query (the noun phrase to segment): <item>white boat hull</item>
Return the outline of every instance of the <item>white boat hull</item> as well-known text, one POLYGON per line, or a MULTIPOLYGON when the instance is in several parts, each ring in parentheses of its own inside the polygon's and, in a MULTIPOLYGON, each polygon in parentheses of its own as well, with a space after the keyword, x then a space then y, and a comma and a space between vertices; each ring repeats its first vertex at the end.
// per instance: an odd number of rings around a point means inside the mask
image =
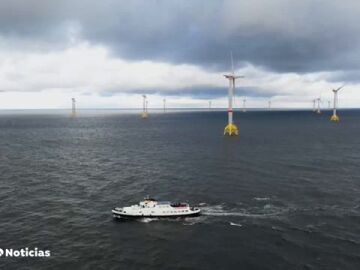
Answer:
POLYGON ((184 210, 177 210, 172 211, 174 213, 169 213, 170 211, 163 211, 165 212, 157 211, 145 211, 148 209, 135 210, 131 211, 127 210, 124 210, 124 208, 116 208, 112 210, 112 213, 114 218, 170 218, 187 217, 191 217, 200 215, 200 209, 197 208, 184 210))

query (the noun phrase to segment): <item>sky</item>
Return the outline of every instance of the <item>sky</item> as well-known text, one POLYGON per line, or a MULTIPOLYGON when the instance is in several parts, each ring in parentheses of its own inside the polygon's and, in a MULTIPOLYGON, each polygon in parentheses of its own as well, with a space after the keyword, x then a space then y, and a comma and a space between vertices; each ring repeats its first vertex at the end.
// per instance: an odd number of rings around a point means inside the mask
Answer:
POLYGON ((134 0, 130 1, 114 0, 1 0, 0 5, 0 109, 55 109, 71 107, 71 98, 76 97, 78 108, 141 108, 143 94, 147 94, 150 108, 160 108, 165 97, 169 108, 206 108, 210 99, 213 107, 226 107, 228 82, 223 75, 231 71, 230 51, 233 56, 235 73, 245 77, 237 81, 235 107, 242 107, 242 100, 246 97, 248 107, 266 107, 270 99, 274 108, 312 108, 312 99, 321 98, 323 107, 328 108, 328 101, 332 100, 332 89, 347 84, 339 93, 339 106, 346 108, 360 106, 360 0, 235 0, 231 1, 205 0, 134 0))

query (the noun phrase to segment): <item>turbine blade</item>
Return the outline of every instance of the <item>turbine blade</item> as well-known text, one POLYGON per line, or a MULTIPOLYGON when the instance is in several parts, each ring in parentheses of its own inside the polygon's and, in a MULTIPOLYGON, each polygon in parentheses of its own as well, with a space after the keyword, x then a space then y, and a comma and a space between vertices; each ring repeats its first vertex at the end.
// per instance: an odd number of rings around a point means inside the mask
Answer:
POLYGON ((346 84, 343 85, 336 90, 337 91, 341 90, 345 85, 346 84))

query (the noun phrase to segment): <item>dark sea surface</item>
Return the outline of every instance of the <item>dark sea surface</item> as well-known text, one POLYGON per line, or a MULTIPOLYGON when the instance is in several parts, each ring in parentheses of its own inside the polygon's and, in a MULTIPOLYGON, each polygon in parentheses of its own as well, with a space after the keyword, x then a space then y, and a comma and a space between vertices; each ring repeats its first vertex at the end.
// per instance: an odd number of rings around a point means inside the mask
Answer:
POLYGON ((344 110, 339 112, 341 123, 329 122, 330 112, 324 112, 320 115, 307 111, 235 112, 235 121, 240 129, 239 137, 224 137, 222 133, 226 120, 226 112, 197 112, 157 113, 144 120, 137 114, 114 112, 105 114, 81 115, 72 120, 66 113, 53 114, 37 113, 0 113, 0 248, 22 249, 26 247, 52 251, 50 258, 12 258, 0 257, 0 269, 237 269, 360 269, 360 110, 344 110), (116 206, 124 206, 136 203, 148 194, 162 200, 185 201, 201 207, 203 215, 195 218, 169 220, 143 219, 136 221, 117 221, 112 218, 111 209, 116 206))

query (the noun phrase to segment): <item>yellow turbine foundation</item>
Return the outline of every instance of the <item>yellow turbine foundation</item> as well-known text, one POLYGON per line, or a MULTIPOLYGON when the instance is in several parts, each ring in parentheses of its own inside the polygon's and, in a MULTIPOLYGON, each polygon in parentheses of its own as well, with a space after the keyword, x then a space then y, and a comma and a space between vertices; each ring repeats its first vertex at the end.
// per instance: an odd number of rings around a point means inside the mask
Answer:
POLYGON ((335 122, 339 122, 339 117, 335 114, 333 114, 330 119, 330 121, 335 122))
POLYGON ((226 126, 224 130, 224 135, 230 135, 228 136, 238 135, 238 127, 234 124, 233 123, 226 125, 226 126))
POLYGON ((148 114, 145 112, 144 111, 141 115, 142 118, 148 118, 148 114))

